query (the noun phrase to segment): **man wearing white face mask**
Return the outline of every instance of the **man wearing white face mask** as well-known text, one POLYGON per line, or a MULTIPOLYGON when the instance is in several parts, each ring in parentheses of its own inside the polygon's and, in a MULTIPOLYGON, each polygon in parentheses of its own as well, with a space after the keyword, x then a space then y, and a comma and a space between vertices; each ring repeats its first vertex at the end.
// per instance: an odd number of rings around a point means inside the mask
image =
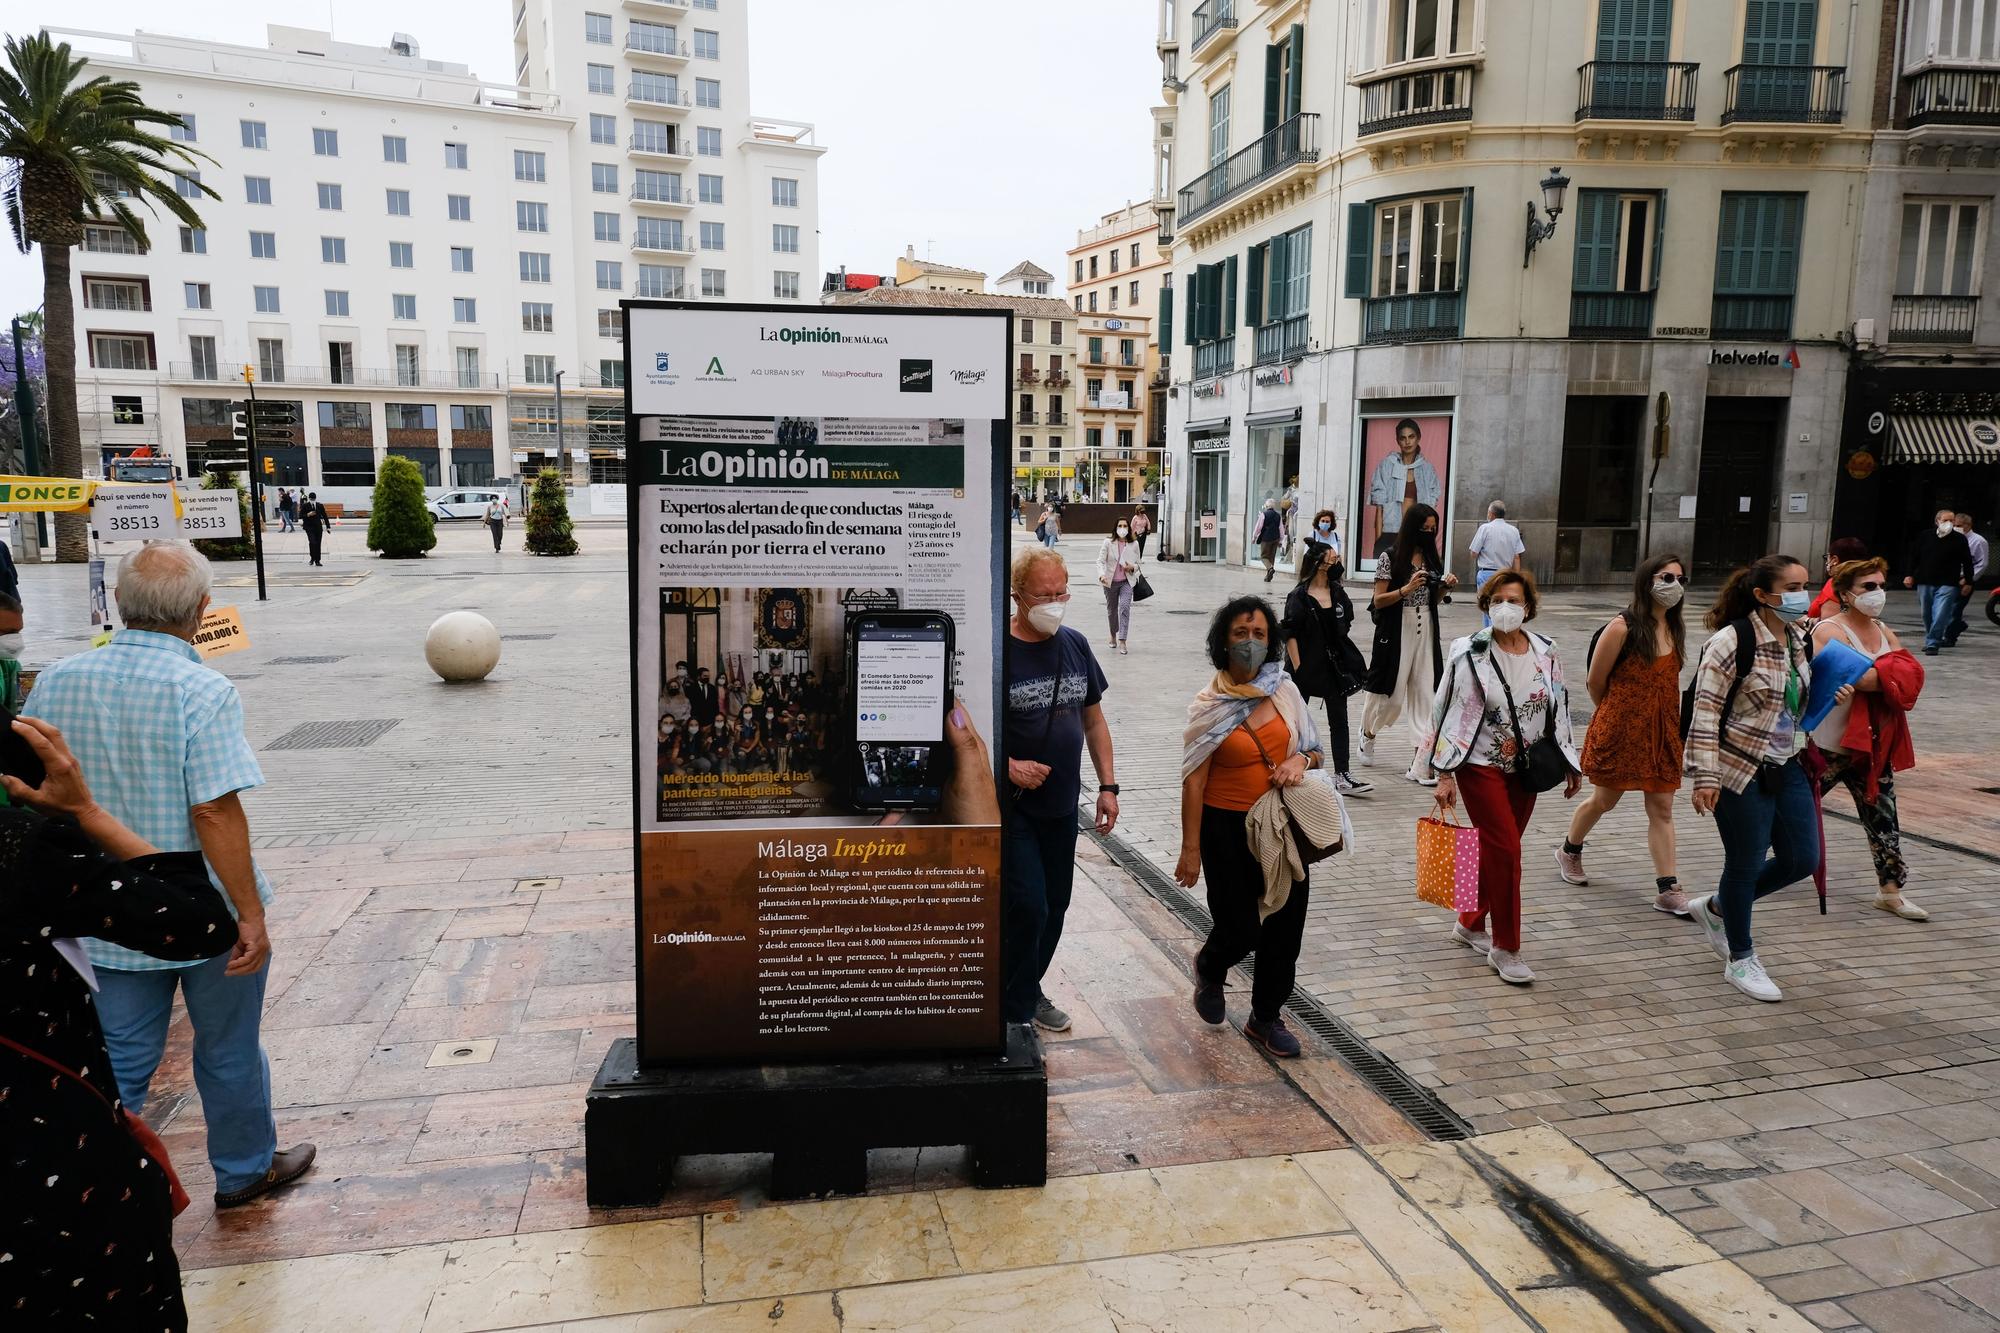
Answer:
POLYGON ((1969 598, 1974 576, 1971 549, 1966 537, 1956 529, 1954 511, 1942 508, 1934 517, 1934 529, 1923 534, 1914 545, 1909 558, 1910 574, 1904 578, 1904 587, 1917 590, 1925 633, 1924 654, 1936 655, 1941 647, 1954 646, 1949 627, 1961 595, 1969 598))
POLYGON ((1060 554, 1046 547, 1029 547, 1015 560, 1010 577, 1015 611, 1010 621, 1005 664, 1007 703, 1005 721, 1011 805, 1006 822, 1006 867, 1002 909, 1003 953, 1002 1006, 1005 1020, 1059 1032, 1069 1029, 1071 1019, 1042 992, 1042 983, 1058 944, 1072 891, 1082 752, 1087 746, 1099 781, 1095 812, 1098 831, 1110 833, 1119 814, 1111 735, 1100 704, 1107 682, 1083 633, 1062 624, 1070 599, 1067 568, 1060 554))

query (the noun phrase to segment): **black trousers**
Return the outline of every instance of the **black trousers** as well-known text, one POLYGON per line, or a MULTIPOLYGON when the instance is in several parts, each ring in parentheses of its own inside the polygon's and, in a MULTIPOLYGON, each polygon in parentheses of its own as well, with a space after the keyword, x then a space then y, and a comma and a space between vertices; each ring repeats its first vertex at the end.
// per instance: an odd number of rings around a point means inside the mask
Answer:
POLYGON ((487 520, 487 525, 491 532, 495 552, 501 551, 504 531, 504 521, 487 520))
POLYGON ((1346 696, 1322 699, 1329 719, 1327 760, 1335 773, 1349 773, 1350 739, 1346 696))
POLYGON ((323 537, 323 529, 317 525, 306 525, 306 530, 309 552, 309 564, 318 565, 321 561, 321 545, 323 537))
POLYGON ((1276 1018, 1293 989, 1308 904, 1309 882, 1295 880, 1284 908, 1259 922, 1258 905, 1264 890, 1263 871, 1247 846, 1246 813, 1203 806, 1200 827, 1200 854, 1213 928, 1196 958, 1196 972, 1205 981, 1223 983, 1230 969, 1254 951, 1256 963, 1252 995, 1252 1017, 1264 1023, 1276 1018))

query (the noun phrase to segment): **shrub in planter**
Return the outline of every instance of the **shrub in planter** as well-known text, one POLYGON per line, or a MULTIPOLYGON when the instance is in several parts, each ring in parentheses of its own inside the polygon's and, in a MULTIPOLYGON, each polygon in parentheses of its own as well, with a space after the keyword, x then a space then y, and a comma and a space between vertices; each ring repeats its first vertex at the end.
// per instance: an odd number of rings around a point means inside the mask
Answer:
POLYGON ((423 472, 415 462, 392 454, 384 459, 378 472, 367 535, 367 547, 389 559, 421 557, 436 545, 435 524, 425 500, 423 472))
POLYGON ((544 469, 539 473, 533 487, 526 524, 526 548, 531 553, 548 556, 569 556, 577 553, 578 547, 573 535, 573 527, 560 474, 555 469, 544 469))

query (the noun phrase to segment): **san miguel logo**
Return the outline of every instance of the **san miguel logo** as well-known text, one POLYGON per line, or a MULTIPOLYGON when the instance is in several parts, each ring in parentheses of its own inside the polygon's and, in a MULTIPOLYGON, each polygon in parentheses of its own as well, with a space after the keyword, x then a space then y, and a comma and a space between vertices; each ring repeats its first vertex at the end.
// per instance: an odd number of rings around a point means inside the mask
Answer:
POLYGON ((922 360, 904 359, 900 363, 900 391, 908 393, 932 393, 934 377, 933 362, 927 359, 922 360))

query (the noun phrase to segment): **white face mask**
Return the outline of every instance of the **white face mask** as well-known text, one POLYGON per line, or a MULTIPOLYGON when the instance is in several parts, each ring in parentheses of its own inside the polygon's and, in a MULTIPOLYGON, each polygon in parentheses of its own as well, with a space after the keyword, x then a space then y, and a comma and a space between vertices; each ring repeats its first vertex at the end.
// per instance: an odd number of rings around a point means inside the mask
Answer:
POLYGON ((24 636, 21 632, 5 634, 0 634, 0 658, 18 659, 24 647, 24 636))
POLYGON ((1118 540, 1123 541, 1128 539, 1130 531, 1127 526, 1121 525, 1117 528, 1116 533, 1118 540))
POLYGON ((1521 628, 1526 618, 1525 608, 1521 604, 1512 602, 1494 602, 1488 612, 1494 630, 1503 633, 1511 633, 1521 628))
POLYGON ((1870 618, 1879 618, 1886 606, 1887 593, 1883 588, 1858 593, 1853 599, 1853 609, 1870 618))
POLYGON ((1066 610, 1066 603, 1058 602, 1048 602, 1035 605, 1026 612, 1027 621, 1038 631, 1047 635, 1054 635, 1061 626, 1066 610))
POLYGON ((1654 582, 1651 588, 1651 594, 1656 603, 1666 609, 1672 609, 1682 601, 1684 594, 1684 588, 1680 583, 1654 582))
POLYGON ((1936 532, 1939 537, 1946 537, 1955 531, 1955 525, 1950 522, 1942 522, 1936 525, 1936 532))

